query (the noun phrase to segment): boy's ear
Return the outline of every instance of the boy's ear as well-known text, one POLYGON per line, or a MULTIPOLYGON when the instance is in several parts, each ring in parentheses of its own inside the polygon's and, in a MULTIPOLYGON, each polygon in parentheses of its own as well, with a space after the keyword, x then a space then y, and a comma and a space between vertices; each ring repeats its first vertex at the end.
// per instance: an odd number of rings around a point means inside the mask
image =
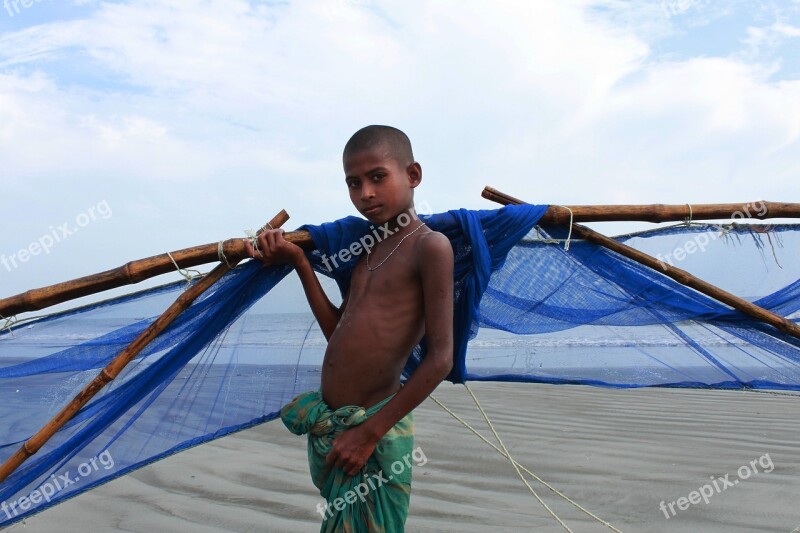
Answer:
POLYGON ((420 183, 422 179, 422 171, 421 166, 418 162, 414 162, 408 166, 406 170, 408 175, 410 184, 412 188, 416 188, 420 183))

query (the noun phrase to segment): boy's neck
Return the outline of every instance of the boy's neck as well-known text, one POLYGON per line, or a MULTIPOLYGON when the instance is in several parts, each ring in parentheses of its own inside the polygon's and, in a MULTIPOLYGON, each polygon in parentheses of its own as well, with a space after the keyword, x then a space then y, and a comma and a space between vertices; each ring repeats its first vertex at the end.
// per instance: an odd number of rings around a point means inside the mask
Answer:
POLYGON ((376 224, 376 226, 385 226, 394 233, 383 240, 390 240, 396 236, 402 236, 414 230, 421 222, 413 205, 387 221, 381 224, 376 224))

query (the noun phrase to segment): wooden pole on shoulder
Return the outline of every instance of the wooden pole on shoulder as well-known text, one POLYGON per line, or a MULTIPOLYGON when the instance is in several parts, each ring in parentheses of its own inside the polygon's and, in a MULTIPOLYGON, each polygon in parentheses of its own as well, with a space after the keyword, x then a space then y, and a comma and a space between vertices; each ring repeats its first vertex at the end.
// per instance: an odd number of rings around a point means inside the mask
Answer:
MULTIPOLYGON (((680 283, 759 320, 764 322, 787 334, 800 339, 800 326, 794 322, 732 294, 693 275, 683 270, 667 264, 645 253, 617 241, 579 224, 574 224, 572 230, 574 235, 591 242, 598 244, 661 273, 680 283)), ((521 200, 488 187, 482 193, 483 197, 504 205, 526 203, 521 200)))
MULTIPOLYGON (((236 265, 242 257, 230 261, 230 266, 224 263, 220 264, 181 294, 175 302, 157 319, 141 333, 125 348, 57 414, 0 466, 0 482, 2 482, 26 460, 35 453, 94 396, 111 381, 156 337, 161 333, 204 292, 236 265)), ((281 226, 290 218, 283 210, 267 224, 275 229, 281 226)))
MULTIPOLYGON (((594 222, 633 221, 659 223, 672 221, 734 219, 800 218, 800 203, 791 203, 764 201, 755 201, 742 204, 737 203, 719 204, 684 204, 680 205, 658 204, 626 205, 591 205, 561 206, 551 205, 540 221, 539 225, 568 225, 571 219, 575 222, 594 222)), ((481 194, 486 198, 490 195, 501 197, 505 194, 487 185, 481 194)))
MULTIPOLYGON (((119 267, 99 273, 45 287, 30 290, 14 296, 0 299, 0 315, 10 317, 20 313, 38 310, 67 301, 122 286, 137 283, 155 276, 175 271, 175 262, 181 268, 188 268, 222 260, 219 253, 219 243, 204 244, 129 262, 119 267)), ((245 238, 228 239, 222 243, 223 254, 232 264, 246 257, 245 238)), ((286 239, 306 249, 313 249, 313 243, 308 232, 293 232, 284 234, 286 239)))

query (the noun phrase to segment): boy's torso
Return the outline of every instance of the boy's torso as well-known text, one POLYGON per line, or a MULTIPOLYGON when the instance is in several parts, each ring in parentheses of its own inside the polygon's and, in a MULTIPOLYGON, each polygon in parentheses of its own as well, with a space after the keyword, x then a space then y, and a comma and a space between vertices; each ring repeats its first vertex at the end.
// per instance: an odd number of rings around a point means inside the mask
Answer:
POLYGON ((371 271, 367 269, 367 258, 363 256, 353 271, 347 304, 336 328, 329 340, 322 371, 322 392, 327 404, 334 408, 346 405, 371 406, 397 391, 400 386, 399 379, 409 354, 424 334, 424 309, 417 242, 426 232, 420 232, 403 243, 380 267, 376 268, 400 241, 386 241, 374 251, 369 260, 371 271))

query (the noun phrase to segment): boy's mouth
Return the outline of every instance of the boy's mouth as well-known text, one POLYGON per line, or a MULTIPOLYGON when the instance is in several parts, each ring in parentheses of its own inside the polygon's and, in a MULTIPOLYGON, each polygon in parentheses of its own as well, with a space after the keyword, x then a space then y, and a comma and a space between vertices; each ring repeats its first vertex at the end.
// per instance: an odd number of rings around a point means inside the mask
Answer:
POLYGON ((377 206, 372 206, 365 208, 362 212, 365 216, 369 216, 373 215, 379 211, 381 207, 380 205, 375 205, 377 206))

